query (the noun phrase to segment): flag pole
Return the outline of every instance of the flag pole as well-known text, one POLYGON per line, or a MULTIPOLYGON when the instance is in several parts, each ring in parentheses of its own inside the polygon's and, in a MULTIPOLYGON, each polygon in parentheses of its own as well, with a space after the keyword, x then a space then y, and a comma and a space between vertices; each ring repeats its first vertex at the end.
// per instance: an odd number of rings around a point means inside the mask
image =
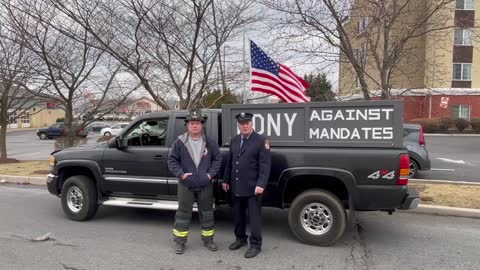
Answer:
POLYGON ((244 27, 243 36, 243 58, 242 77, 242 99, 243 97, 242 103, 246 103, 246 81, 245 77, 246 69, 246 55, 245 51, 246 47, 245 36, 245 29, 244 27))

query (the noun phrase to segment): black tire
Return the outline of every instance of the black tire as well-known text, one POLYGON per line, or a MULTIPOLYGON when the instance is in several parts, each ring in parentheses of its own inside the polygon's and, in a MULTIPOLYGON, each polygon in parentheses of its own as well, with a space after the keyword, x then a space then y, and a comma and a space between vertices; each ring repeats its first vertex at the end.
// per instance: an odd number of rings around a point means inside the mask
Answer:
POLYGON ((107 136, 111 136, 111 133, 110 132, 106 132, 102 135, 107 136))
POLYGON ((419 168, 418 164, 414 159, 410 158, 410 163, 409 174, 409 178, 416 178, 418 176, 419 168))
POLYGON ((38 136, 41 140, 45 140, 49 138, 48 137, 46 133, 44 132, 40 132, 38 135, 38 136))
POLYGON ((63 210, 66 216, 70 219, 78 221, 82 221, 87 220, 93 217, 96 212, 98 207, 98 203, 97 198, 98 198, 97 189, 95 184, 93 180, 86 176, 80 175, 76 175, 68 178, 63 185, 61 193, 61 202, 63 210), (78 204, 79 200, 74 199, 75 195, 73 194, 77 194, 78 199, 78 192, 82 195, 81 205, 78 204))
MULTIPOLYGON (((345 210, 339 199, 336 196, 329 192, 324 190, 311 190, 300 194, 295 198, 290 207, 288 215, 289 226, 293 234, 302 242, 310 245, 325 246, 329 246, 335 243, 345 232, 347 225, 347 219, 345 210), (305 216, 303 210, 309 206, 315 207, 319 205, 325 207, 321 212, 320 210, 322 216, 315 216, 315 213, 309 220, 313 219, 317 222, 321 221, 327 217, 325 216, 330 216, 330 222, 325 222, 331 224, 325 228, 325 232, 314 234, 311 230, 313 231, 312 227, 307 225, 303 222, 305 216), (309 231, 305 228, 309 227, 309 231)), ((316 227, 323 227, 322 224, 316 227)))

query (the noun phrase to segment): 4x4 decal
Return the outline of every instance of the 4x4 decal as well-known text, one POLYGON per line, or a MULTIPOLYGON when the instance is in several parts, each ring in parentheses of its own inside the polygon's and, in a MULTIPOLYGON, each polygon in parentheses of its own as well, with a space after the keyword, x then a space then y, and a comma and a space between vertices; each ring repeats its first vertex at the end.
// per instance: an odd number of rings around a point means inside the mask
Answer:
POLYGON ((379 170, 369 175, 367 178, 374 179, 381 179, 379 178, 391 180, 395 178, 395 171, 381 170, 379 170))

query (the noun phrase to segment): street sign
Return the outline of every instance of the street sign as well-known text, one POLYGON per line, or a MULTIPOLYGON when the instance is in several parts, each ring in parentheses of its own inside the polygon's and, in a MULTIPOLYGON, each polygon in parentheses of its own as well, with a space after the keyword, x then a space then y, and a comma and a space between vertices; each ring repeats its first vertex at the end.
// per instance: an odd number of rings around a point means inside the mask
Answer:
POLYGON ((447 108, 448 107, 449 97, 441 97, 440 107, 445 108, 447 108))

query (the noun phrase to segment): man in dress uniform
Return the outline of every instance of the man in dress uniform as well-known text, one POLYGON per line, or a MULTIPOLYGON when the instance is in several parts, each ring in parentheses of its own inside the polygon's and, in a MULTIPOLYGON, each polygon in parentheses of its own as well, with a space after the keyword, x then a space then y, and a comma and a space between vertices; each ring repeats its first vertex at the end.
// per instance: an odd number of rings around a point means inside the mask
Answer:
POLYGON ((220 169, 221 163, 221 156, 218 144, 212 139, 203 134, 203 129, 206 118, 200 110, 196 109, 187 114, 186 120, 188 132, 180 135, 171 148, 168 158, 168 166, 170 170, 178 179, 178 202, 179 206, 176 213, 173 234, 175 244, 174 251, 177 254, 182 254, 185 248, 191 220, 193 204, 197 201, 201 226, 201 237, 206 247, 212 251, 216 251, 217 247, 213 240, 214 232, 213 189, 212 180, 217 174, 220 169))
POLYGON ((270 173, 271 162, 270 147, 267 139, 254 131, 252 122, 253 114, 247 112, 243 112, 235 116, 241 133, 230 140, 230 148, 223 179, 222 186, 225 192, 231 189, 232 193, 233 210, 236 241, 229 246, 229 250, 236 250, 247 245, 246 224, 246 211, 248 210, 251 235, 249 239, 250 241, 250 247, 245 254, 245 258, 253 258, 261 252, 262 239, 261 232, 261 213, 262 195, 266 187, 270 173))

